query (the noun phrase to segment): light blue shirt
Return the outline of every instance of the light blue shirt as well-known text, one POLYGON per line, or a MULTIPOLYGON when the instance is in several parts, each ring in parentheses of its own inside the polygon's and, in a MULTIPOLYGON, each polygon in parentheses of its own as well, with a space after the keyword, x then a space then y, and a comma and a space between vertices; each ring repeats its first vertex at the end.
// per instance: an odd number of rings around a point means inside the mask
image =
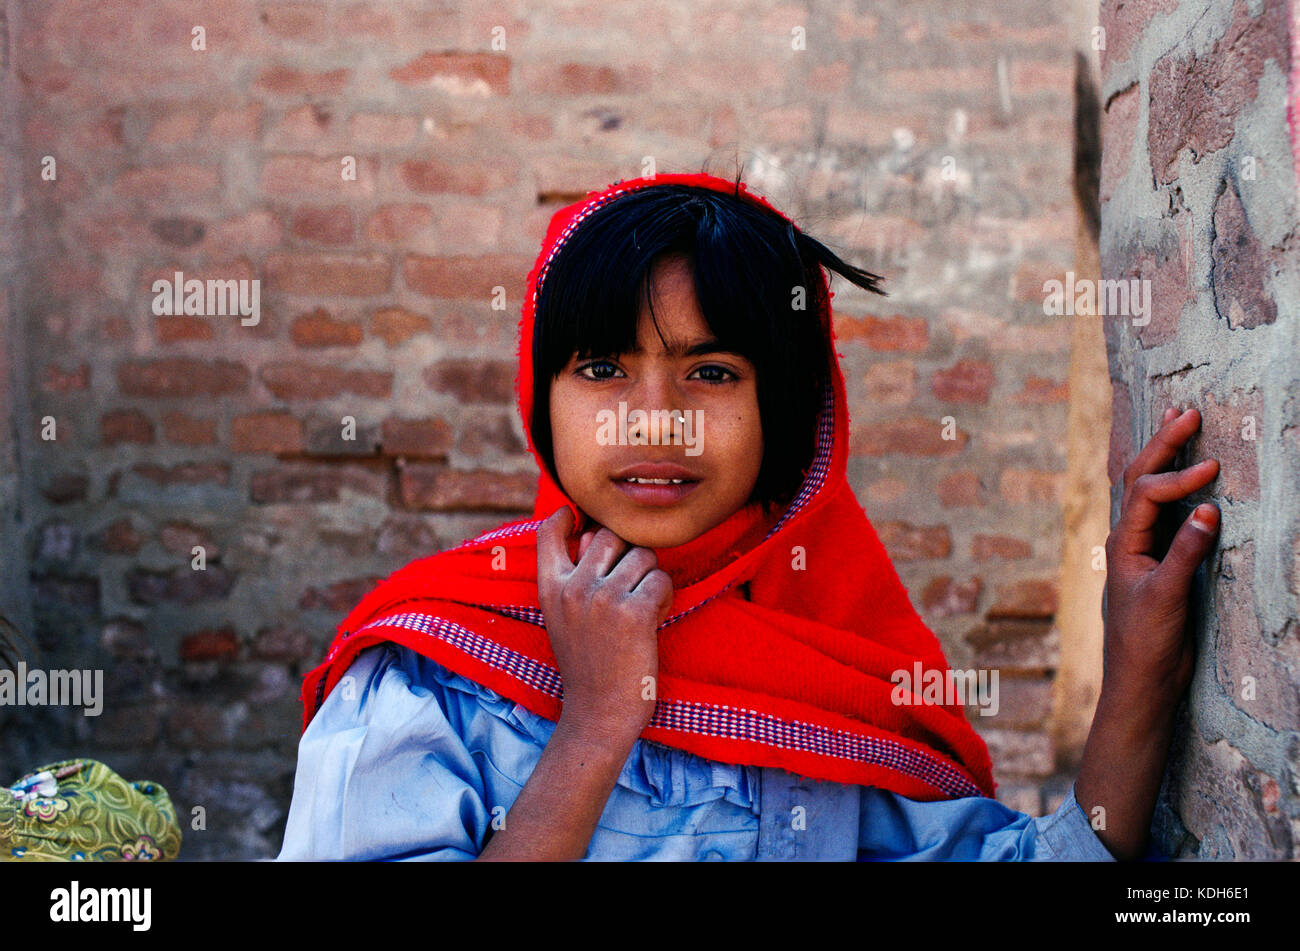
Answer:
MULTIPOLYGON (((541 755, 556 724, 402 646, 388 642, 362 651, 311 721, 300 742, 295 784, 280 860, 467 860, 477 857, 493 828, 499 828, 541 755)), ((1113 860, 1070 791, 1055 814, 1036 819, 983 796, 923 803, 874 787, 852 786, 797 777, 776 769, 723 764, 653 742, 637 740, 624 764, 588 847, 587 860, 1113 860)))

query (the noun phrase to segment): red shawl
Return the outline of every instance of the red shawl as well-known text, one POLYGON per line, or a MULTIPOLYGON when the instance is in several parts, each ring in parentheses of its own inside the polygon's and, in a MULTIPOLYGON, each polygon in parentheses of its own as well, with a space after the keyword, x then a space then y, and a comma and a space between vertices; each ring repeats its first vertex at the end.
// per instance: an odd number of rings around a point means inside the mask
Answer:
MULTIPOLYGON (((896 671, 949 671, 939 642, 917 615, 881 543, 845 478, 849 422, 843 378, 836 358, 822 409, 815 458, 797 495, 784 511, 765 521, 757 506, 747 506, 710 531, 683 545, 657 550, 660 565, 674 580, 673 603, 661 627, 657 709, 641 737, 716 761, 779 768, 808 777, 883 788, 922 801, 994 794, 990 757, 959 704, 922 703, 920 681, 897 703, 896 671), (737 590, 747 583, 748 601, 737 590)), ((563 691, 538 601, 536 527, 562 504, 575 513, 569 553, 574 560, 584 516, 547 474, 529 434, 529 446, 541 470, 533 519, 512 522, 442 553, 414 561, 378 584, 342 622, 323 662, 305 678, 303 730, 360 650, 386 640, 402 644, 553 721, 560 717, 563 691)), ((780 214, 761 197, 718 177, 694 174, 667 174, 617 183, 555 213, 529 280, 520 326, 517 395, 526 433, 531 419, 533 315, 538 289, 558 248, 592 210, 633 189, 677 183, 735 193, 780 214)), ((826 334, 832 334, 829 287, 823 272, 820 317, 826 334)))

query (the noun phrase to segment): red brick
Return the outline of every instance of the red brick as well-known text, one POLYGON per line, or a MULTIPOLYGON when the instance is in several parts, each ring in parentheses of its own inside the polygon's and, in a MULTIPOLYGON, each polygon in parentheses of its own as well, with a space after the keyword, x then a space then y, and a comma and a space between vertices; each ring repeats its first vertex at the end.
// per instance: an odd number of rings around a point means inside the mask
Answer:
POLYGON ((183 637, 180 646, 180 657, 182 661, 201 661, 222 660, 227 661, 235 659, 239 653, 239 640, 235 631, 230 626, 217 629, 205 629, 183 637))
POLYGON ((136 410, 122 410, 104 414, 101 418, 101 441, 106 447, 125 443, 150 444, 154 443, 154 425, 146 415, 136 410))
POLYGON ((1059 651, 1052 634, 1051 620, 1028 618, 992 619, 974 628, 965 635, 965 641, 974 648, 974 662, 977 666, 1008 670, 1050 670, 1059 662, 1059 651))
POLYGON ((1178 5, 1178 0, 1108 0, 1101 4, 1098 13, 1098 23, 1104 30, 1106 43, 1100 54, 1103 69, 1108 71, 1114 65, 1124 63, 1154 16, 1172 12, 1178 5))
POLYGON ((1099 198, 1104 203, 1111 198, 1117 185, 1129 168, 1136 135, 1140 108, 1139 85, 1135 83, 1110 98, 1102 115, 1102 152, 1101 156, 1099 198))
POLYGON ((249 140, 258 138, 263 108, 262 103, 255 102, 240 106, 235 106, 218 110, 208 124, 208 134, 213 140, 224 141, 240 139, 249 140))
POLYGON ((215 193, 220 188, 221 180, 218 170, 213 167, 182 164, 127 169, 121 172, 114 181, 113 192, 120 198, 178 198, 191 202, 215 193))
POLYGON ((293 320, 290 329, 290 336, 294 343, 303 347, 314 347, 354 346, 360 343, 363 335, 359 322, 335 320, 325 308, 318 308, 310 312, 300 315, 293 320))
POLYGON ((53 474, 42 488, 42 494, 46 499, 54 504, 65 504, 78 501, 82 501, 86 498, 89 482, 84 474, 66 472, 53 474))
POLYGON ((438 158, 402 161, 397 170, 398 178, 406 188, 419 193, 436 193, 451 192, 480 195, 499 190, 514 184, 519 174, 517 165, 500 158, 488 160, 484 158, 474 162, 451 162, 438 158))
POLYGON ((272 195, 287 195, 325 193, 337 197, 347 195, 371 196, 375 192, 379 166, 375 159, 363 156, 355 156, 355 178, 343 178, 349 166, 345 166, 342 155, 322 157, 296 154, 274 156, 265 161, 259 185, 265 193, 272 195))
POLYGON ((339 501, 343 491, 383 498, 386 481, 384 472, 353 465, 330 464, 308 465, 283 464, 273 469, 253 473, 250 480, 250 499, 256 503, 279 503, 332 502, 339 501))
POLYGON ((851 452, 869 455, 901 454, 923 456, 940 456, 960 453, 970 437, 959 429, 955 431, 956 438, 948 441, 943 438, 943 425, 941 421, 922 417, 913 417, 902 421, 855 426, 851 438, 851 452))
POLYGON ((318 41, 326 38, 326 12, 319 3, 278 3, 262 7, 259 18, 269 32, 279 37, 305 41, 318 41))
POLYGON ((163 344, 193 340, 212 340, 215 335, 210 321, 203 317, 182 315, 162 315, 155 318, 155 332, 159 343, 163 344))
POLYGON ((1248 4, 1240 0, 1234 3, 1232 21, 1207 54, 1199 57, 1175 51, 1154 63, 1149 79, 1148 150, 1156 183, 1171 183, 1178 175, 1178 155, 1187 148, 1195 161, 1226 146, 1234 138, 1236 118, 1257 95, 1259 80, 1269 59, 1285 72, 1289 59, 1289 6, 1280 2, 1264 3, 1261 16, 1251 17, 1248 4))
POLYGON ((1054 580, 1030 579, 999 585, 996 601, 986 614, 987 619, 1010 618, 1052 618, 1058 609, 1058 587, 1054 580))
POLYGON ((168 467, 150 463, 133 466, 131 471, 141 476, 164 486, 180 484, 198 484, 210 482, 220 485, 228 485, 230 480, 230 466, 224 463, 194 462, 168 467))
POLYGON ((536 473, 503 473, 486 470, 465 471, 449 469, 440 464, 413 462, 400 467, 399 486, 402 503, 408 509, 439 511, 456 510, 525 511, 531 509, 536 496, 537 478, 536 473))
POLYGON ((917 526, 903 521, 889 521, 876 524, 878 535, 893 561, 909 561, 948 557, 951 553, 951 539, 946 526, 917 526))
POLYGON ((250 374, 242 364, 226 361, 205 361, 196 359, 176 357, 150 360, 130 360, 117 365, 118 390, 127 395, 149 397, 181 397, 214 396, 243 391, 247 388, 250 374))
POLYGON ((1032 544, 1022 539, 1010 536, 977 534, 972 541, 972 556, 977 562, 996 558, 1013 560, 1031 557, 1033 552, 1032 544))
POLYGON ((1280 257, 1265 251, 1250 225, 1235 186, 1230 178, 1225 180, 1224 190, 1218 197, 1214 205, 1211 282, 1217 314, 1233 329, 1249 329, 1274 322, 1277 317, 1277 306, 1270 289, 1270 277, 1281 263, 1280 257))
POLYGON ((382 422, 382 449, 385 456, 445 457, 453 442, 454 430, 446 420, 441 418, 421 419, 403 419, 391 417, 382 422))
POLYGON ((407 255, 404 266, 404 277, 407 288, 423 295, 442 298, 476 298, 487 302, 493 295, 493 287, 504 286, 507 301, 521 301, 523 291, 521 275, 526 275, 530 266, 517 256, 493 254, 475 256, 431 257, 407 255))
POLYGON ((928 324, 923 318, 866 316, 862 317, 849 317, 837 316, 834 322, 834 331, 837 344, 861 339, 872 349, 884 351, 924 351, 928 345, 928 324))
POLYGON ((352 140, 368 144, 383 146, 401 146, 409 144, 419 130, 419 123, 415 116, 383 113, 358 113, 353 115, 350 121, 350 131, 352 140))
POLYGON ((370 576, 336 582, 323 589, 308 587, 299 599, 298 606, 301 610, 325 609, 335 613, 342 614, 349 611, 382 580, 382 576, 370 576))
POLYGON ((984 404, 988 402, 990 392, 994 383, 994 373, 992 365, 986 361, 963 359, 949 368, 936 371, 932 377, 931 390, 938 399, 949 402, 984 404))
POLYGON ((1000 477, 1000 493, 1005 500, 1016 505, 1050 504, 1057 503, 1063 498, 1065 473, 1035 470, 1005 469, 1000 477))
POLYGON ((172 411, 164 415, 163 420, 164 435, 169 442, 187 445, 211 445, 216 443, 216 420, 194 417, 182 412, 172 411))
POLYGON ((408 204, 384 205, 369 217, 366 226, 366 236, 374 241, 385 242, 398 242, 406 239, 429 226, 433 220, 433 210, 425 205, 408 204))
POLYGON ((1252 501, 1260 499, 1260 483, 1258 449, 1260 441, 1265 437, 1266 424, 1262 393, 1253 389, 1248 391, 1234 390, 1222 402, 1211 393, 1206 393, 1201 405, 1191 404, 1201 412, 1201 426, 1188 459, 1189 466, 1204 459, 1213 458, 1219 461, 1219 474, 1208 488, 1218 497, 1235 501, 1252 501), (1253 417, 1254 440, 1245 438, 1243 434, 1249 432, 1245 417, 1253 417))
POLYGON ((354 232, 351 213, 347 206, 336 205, 328 207, 311 207, 299 209, 295 214, 291 224, 291 230, 293 234, 306 240, 322 244, 337 245, 351 243, 354 237, 354 232))
POLYGON ((434 391, 453 393, 459 403, 512 403, 514 399, 514 387, 515 365, 501 361, 490 361, 479 359, 450 359, 441 361, 425 369, 424 378, 434 391))
POLYGON ((375 254, 307 253, 276 253, 267 256, 266 269, 268 289, 285 293, 318 296, 373 296, 386 293, 392 285, 392 267, 386 256, 375 254))
POLYGON ((335 367, 292 362, 270 364, 262 368, 259 375, 263 383, 278 399, 323 399, 347 393, 379 398, 391 398, 393 376, 392 372, 363 370, 347 370, 335 367))
POLYGON ((390 78, 405 85, 432 87, 449 94, 484 96, 509 94, 510 58, 496 53, 425 52, 415 59, 390 71, 390 78))
POLYGON ((254 86, 258 91, 274 95, 289 97, 335 95, 341 92, 346 85, 351 71, 342 68, 324 72, 310 72, 277 65, 262 71, 254 86))
POLYGON ((210 560, 218 558, 221 552, 219 547, 204 528, 187 522, 171 521, 163 525, 159 532, 159 541, 165 549, 176 554, 186 556, 187 560, 192 558, 194 546, 203 547, 205 559, 210 560))
MULTIPOLYGON (((334 114, 331 107, 318 103, 311 103, 287 111, 268 138, 273 144, 280 145, 319 142, 329 135, 333 124, 334 114)), ((332 185, 332 178, 328 183, 332 185)))
POLYGON ((135 529, 129 518, 120 518, 104 528, 100 536, 100 547, 106 552, 117 554, 136 554, 145 541, 135 529))
POLYGON ((945 507, 974 506, 983 504, 982 485, 978 473, 967 471, 960 471, 944 477, 939 483, 937 490, 941 505, 945 507))
POLYGON ((287 663, 293 663, 315 659, 316 647, 307 633, 297 628, 280 625, 260 629, 255 636, 251 649, 251 656, 256 659, 287 663))
POLYGON ((64 393, 88 389, 90 381, 90 368, 88 364, 83 363, 73 370, 67 372, 57 365, 51 364, 46 366, 42 387, 45 392, 64 393))
POLYGON ((1067 402, 1069 397, 1068 382, 1058 382, 1031 374, 1026 377, 1021 391, 1012 397, 1012 401, 1019 404, 1028 404, 1041 405, 1067 402))
POLYGON ((378 309, 372 316, 371 331, 373 335, 382 338, 390 349, 399 345, 418 333, 429 332, 434 328, 430 318, 398 307, 391 307, 378 309))
POLYGON ((508 455, 521 454, 526 451, 526 446, 516 433, 513 426, 514 413, 491 414, 484 412, 475 416, 476 425, 464 427, 456 444, 457 451, 466 457, 475 458, 491 452, 508 455))
POLYGON ((648 91, 653 75, 642 64, 620 63, 616 66, 600 63, 591 64, 574 62, 552 63, 532 61, 525 72, 525 85, 531 92, 544 95, 599 95, 604 96, 630 94, 648 91))
POLYGON ((922 608, 925 613, 936 618, 944 618, 956 615, 973 613, 976 609, 982 581, 978 578, 971 578, 960 584, 955 583, 951 577, 946 575, 932 579, 922 592, 921 599, 922 608))
POLYGON ((865 376, 866 396, 869 402, 876 405, 905 405, 911 402, 915 394, 916 367, 912 360, 876 363, 869 366, 865 376))
POLYGON ((231 423, 231 448, 233 452, 248 453, 289 453, 301 451, 303 443, 303 425, 297 418, 287 413, 263 412, 237 417, 231 423))

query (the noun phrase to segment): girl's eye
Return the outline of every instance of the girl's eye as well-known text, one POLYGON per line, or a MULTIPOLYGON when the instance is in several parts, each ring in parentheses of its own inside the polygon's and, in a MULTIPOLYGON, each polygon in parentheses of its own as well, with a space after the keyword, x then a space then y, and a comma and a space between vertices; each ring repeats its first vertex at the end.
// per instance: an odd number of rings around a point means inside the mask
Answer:
POLYGON ((740 379, 737 375, 727 368, 717 365, 710 365, 699 368, 696 373, 708 374, 702 378, 705 382, 714 383, 725 383, 735 379, 740 379))
MULTIPOLYGON (((598 381, 613 379, 621 372, 615 364, 606 360, 593 360, 578 367, 575 372, 580 376, 586 379, 598 381)), ((739 379, 737 374, 725 367, 718 365, 707 365, 697 368, 695 372, 703 382, 714 384, 728 383, 739 379)))
POLYGON ((578 368, 576 372, 580 375, 588 379, 605 380, 613 378, 611 374, 596 372, 592 375, 588 375, 585 371, 595 368, 609 368, 617 371, 617 367, 609 361, 597 360, 585 364, 578 368))

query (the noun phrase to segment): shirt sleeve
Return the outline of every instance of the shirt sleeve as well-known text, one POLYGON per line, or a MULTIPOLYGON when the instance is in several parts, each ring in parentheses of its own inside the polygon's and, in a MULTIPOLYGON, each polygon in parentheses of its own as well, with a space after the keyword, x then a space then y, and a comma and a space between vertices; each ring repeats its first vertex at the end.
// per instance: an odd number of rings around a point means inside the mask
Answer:
POLYGON ((1059 808, 1050 816, 1036 818, 1017 812, 991 798, 975 797, 935 802, 918 802, 878 788, 863 788, 859 844, 860 860, 1055 861, 1115 861, 1096 835, 1081 807, 1076 802, 1073 784, 1059 808))
POLYGON ((448 719, 440 685, 421 683, 401 661, 407 655, 385 644, 363 650, 327 697, 300 740, 293 795, 279 861, 376 860, 468 860, 477 857, 484 843, 490 821, 482 776, 464 741, 448 719))

